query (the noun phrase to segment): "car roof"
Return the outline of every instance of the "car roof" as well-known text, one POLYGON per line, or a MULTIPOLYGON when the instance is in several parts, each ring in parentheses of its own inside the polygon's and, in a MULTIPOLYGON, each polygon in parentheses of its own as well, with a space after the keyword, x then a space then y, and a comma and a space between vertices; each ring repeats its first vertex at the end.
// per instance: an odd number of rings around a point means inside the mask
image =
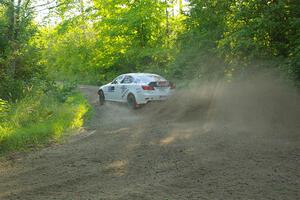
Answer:
POLYGON ((124 75, 137 76, 160 76, 160 75, 149 73, 125 73, 127 74, 122 74, 124 75))

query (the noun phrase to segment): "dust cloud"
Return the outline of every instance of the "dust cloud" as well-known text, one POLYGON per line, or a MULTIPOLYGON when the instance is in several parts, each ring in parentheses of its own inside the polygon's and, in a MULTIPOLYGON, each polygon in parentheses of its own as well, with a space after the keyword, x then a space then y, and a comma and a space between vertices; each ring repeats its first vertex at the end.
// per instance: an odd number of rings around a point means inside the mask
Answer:
POLYGON ((206 126, 208 123, 211 129, 219 129, 225 128, 237 131, 244 131, 254 133, 287 136, 300 136, 300 96, 297 90, 283 81, 271 77, 267 75, 260 75, 250 79, 241 81, 229 82, 220 81, 201 83, 193 82, 190 87, 176 92, 168 101, 145 106, 143 113, 146 113, 148 117, 154 120, 167 120, 179 123, 191 122, 195 126, 206 126))

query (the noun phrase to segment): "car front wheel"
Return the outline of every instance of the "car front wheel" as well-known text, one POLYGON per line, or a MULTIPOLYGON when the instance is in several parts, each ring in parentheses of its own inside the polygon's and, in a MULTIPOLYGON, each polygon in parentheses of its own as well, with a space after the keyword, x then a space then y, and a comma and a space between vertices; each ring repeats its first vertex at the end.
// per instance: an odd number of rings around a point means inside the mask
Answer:
POLYGON ((98 92, 99 96, 99 101, 100 105, 103 105, 105 101, 105 97, 103 91, 101 90, 98 92))

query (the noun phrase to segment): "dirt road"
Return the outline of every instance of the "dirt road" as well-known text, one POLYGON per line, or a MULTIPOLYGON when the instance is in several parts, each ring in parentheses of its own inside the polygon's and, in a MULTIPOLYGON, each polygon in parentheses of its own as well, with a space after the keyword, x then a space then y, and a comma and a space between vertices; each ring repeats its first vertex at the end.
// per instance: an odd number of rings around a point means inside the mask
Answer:
POLYGON ((13 160, 0 160, 0 200, 13 199, 31 200, 50 199, 72 199, 143 200, 153 199, 157 200, 226 199, 300 199, 300 183, 299 100, 299 96, 292 96, 285 90, 286 94, 276 94, 267 87, 260 90, 245 85, 243 96, 234 89, 226 96, 222 91, 208 95, 202 93, 191 95, 187 97, 188 93, 182 93, 169 102, 149 105, 139 110, 131 111, 126 106, 108 103, 101 107, 97 104, 96 87, 90 86, 81 86, 80 90, 86 95, 95 110, 90 123, 86 125, 86 132, 70 137, 65 144, 51 146, 42 150, 25 155, 16 156, 13 160), (279 100, 265 105, 263 97, 279 100), (294 99, 287 104, 282 104, 286 99, 284 95, 294 99), (254 93, 259 95, 252 99, 254 93))

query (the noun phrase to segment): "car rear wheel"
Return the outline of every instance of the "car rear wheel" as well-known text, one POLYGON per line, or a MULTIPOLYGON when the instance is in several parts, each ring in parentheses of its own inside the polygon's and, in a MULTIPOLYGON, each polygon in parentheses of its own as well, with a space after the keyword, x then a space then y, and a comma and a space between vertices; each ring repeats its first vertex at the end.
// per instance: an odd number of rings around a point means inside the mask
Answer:
POLYGON ((137 109, 138 108, 138 104, 137 103, 134 95, 133 94, 129 94, 127 97, 127 103, 129 107, 133 109, 137 109))
POLYGON ((105 101, 105 97, 103 92, 101 89, 99 92, 99 101, 100 105, 103 105, 105 101))

